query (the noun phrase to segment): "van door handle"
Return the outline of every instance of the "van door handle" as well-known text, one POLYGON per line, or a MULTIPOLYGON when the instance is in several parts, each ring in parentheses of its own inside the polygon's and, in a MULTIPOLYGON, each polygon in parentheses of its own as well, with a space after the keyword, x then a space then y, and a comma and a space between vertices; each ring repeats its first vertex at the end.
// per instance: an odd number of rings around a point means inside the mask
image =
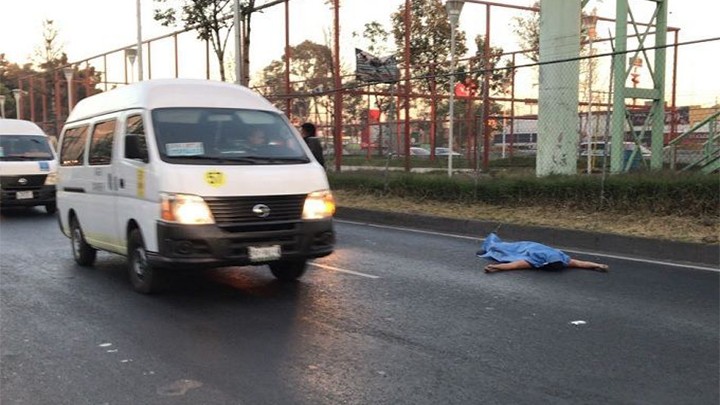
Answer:
POLYGON ((119 179, 119 186, 120 188, 124 188, 124 179, 120 178, 122 179, 119 179))

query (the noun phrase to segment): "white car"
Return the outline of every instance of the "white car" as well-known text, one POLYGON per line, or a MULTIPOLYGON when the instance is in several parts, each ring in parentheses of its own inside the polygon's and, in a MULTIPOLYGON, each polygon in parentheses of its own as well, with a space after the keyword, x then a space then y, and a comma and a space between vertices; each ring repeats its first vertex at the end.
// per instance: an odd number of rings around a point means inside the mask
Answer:
MULTIPOLYGON (((435 150, 435 155, 438 156, 449 156, 450 154, 450 149, 446 147, 436 147, 435 150)), ((453 157, 460 157, 464 156, 462 154, 455 151, 453 151, 452 154, 453 157)))
POLYGON ((412 156, 425 157, 429 157, 431 153, 430 152, 430 151, 424 148, 418 147, 410 147, 410 155, 412 156))

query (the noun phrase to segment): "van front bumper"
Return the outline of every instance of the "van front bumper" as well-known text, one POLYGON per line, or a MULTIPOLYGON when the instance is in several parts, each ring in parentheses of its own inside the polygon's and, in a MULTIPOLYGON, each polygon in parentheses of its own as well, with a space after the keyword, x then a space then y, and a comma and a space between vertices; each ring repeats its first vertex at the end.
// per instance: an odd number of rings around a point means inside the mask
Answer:
POLYGON ((157 222, 158 252, 148 252, 148 259, 153 266, 178 268, 206 268, 230 266, 255 265, 278 261, 302 260, 326 256, 334 251, 335 237, 332 220, 316 221, 289 221, 280 223, 251 225, 246 224, 238 227, 212 225, 184 225, 162 222, 157 222), (280 257, 268 260, 251 260, 249 253, 250 247, 280 246, 280 257))
POLYGON ((55 203, 56 199, 56 185, 44 185, 40 186, 23 188, 4 188, 0 189, 0 204, 3 208, 16 207, 30 207, 55 203))

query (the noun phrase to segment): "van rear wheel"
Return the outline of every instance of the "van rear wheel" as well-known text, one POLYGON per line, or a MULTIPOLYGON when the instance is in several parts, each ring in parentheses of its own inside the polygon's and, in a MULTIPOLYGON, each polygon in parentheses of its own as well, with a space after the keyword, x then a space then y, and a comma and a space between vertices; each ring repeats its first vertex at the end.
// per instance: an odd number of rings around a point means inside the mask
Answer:
POLYGON ((147 253, 141 233, 138 229, 134 229, 130 233, 128 240, 128 259, 127 257, 129 277, 134 290, 140 293, 149 294, 159 291, 162 283, 162 270, 151 265, 147 258, 147 253))
POLYGON ((80 226, 79 221, 75 218, 71 218, 70 233, 73 256, 77 264, 81 266, 92 266, 96 259, 97 251, 93 248, 85 241, 83 232, 80 226))
POLYGON ((306 260, 296 260, 292 261, 283 261, 271 263, 269 265, 271 272, 279 281, 288 282, 294 281, 301 277, 305 272, 307 265, 306 260))

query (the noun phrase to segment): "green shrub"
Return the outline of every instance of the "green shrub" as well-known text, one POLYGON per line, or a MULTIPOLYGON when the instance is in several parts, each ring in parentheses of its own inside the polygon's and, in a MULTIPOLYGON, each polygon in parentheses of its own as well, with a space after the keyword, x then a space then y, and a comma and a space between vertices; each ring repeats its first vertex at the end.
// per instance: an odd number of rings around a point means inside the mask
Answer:
POLYGON ((495 205, 567 207, 591 212, 602 210, 619 213, 650 212, 660 215, 699 216, 720 217, 720 184, 718 175, 689 174, 659 171, 611 175, 604 177, 599 175, 551 176, 539 178, 533 175, 483 176, 458 175, 448 178, 446 173, 440 172, 421 174, 417 173, 365 170, 339 173, 329 171, 328 176, 332 188, 358 191, 379 196, 385 195, 422 201, 450 201, 466 203, 481 202, 495 205))

